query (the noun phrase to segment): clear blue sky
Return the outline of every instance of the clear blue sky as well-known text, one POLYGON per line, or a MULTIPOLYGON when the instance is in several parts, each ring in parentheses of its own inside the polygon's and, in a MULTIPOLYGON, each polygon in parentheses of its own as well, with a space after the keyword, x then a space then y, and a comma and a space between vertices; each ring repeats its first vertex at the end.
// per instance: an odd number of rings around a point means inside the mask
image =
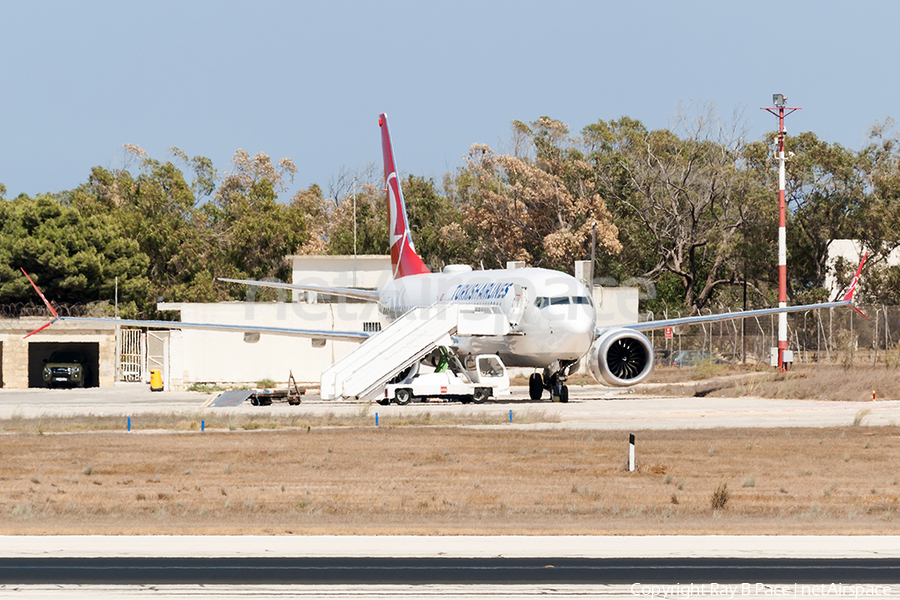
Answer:
POLYGON ((156 159, 169 160, 168 146, 211 158, 218 169, 227 171, 235 149, 293 158, 300 171, 291 191, 315 182, 325 188, 342 167, 352 171, 381 161, 377 114, 388 112, 400 170, 437 179, 460 166, 470 144, 478 142, 498 147, 509 137, 511 120, 532 121, 544 114, 563 121, 576 131, 593 122, 629 115, 652 128, 666 128, 680 105, 712 102, 727 120, 738 109, 752 140, 775 128, 775 118, 760 110, 777 91, 805 109, 788 118, 788 133, 811 130, 824 139, 858 150, 871 123, 888 116, 900 117, 897 67, 900 3, 826 0, 801 2, 661 1, 379 1, 196 0, 172 1, 36 1, 0 3, 0 182, 7 186, 6 198, 71 189, 87 181, 92 166, 121 167, 124 143, 138 144, 156 159))

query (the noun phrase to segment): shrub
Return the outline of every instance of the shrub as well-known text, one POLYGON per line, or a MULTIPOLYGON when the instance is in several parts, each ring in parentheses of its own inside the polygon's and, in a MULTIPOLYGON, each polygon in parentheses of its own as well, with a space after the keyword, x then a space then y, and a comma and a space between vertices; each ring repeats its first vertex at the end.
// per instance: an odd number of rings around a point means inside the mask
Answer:
POLYGON ((727 489, 727 483, 722 482, 713 493, 710 499, 712 510, 720 510, 725 508, 727 503, 730 498, 730 494, 727 489))

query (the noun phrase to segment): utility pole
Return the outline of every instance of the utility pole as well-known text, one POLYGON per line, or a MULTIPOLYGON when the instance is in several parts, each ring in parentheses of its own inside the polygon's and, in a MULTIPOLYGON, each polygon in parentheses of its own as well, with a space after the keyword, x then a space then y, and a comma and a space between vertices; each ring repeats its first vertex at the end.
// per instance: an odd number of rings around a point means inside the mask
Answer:
POLYGON ((357 257, 357 222, 356 199, 356 176, 354 176, 353 183, 353 189, 352 193, 353 201, 353 251, 354 255, 353 268, 353 287, 357 287, 357 265, 356 261, 357 257))
MULTIPOLYGON (((786 107, 787 98, 782 94, 773 94, 773 107, 760 108, 778 117, 779 121, 778 136, 778 150, 777 159, 779 163, 779 260, 779 307, 783 308, 787 306, 786 299, 786 218, 785 185, 785 159, 784 144, 786 133, 784 125, 785 117, 800 109, 799 107, 786 107)), ((778 336, 778 367, 781 372, 785 372, 784 353, 787 348, 787 313, 779 313, 778 336)))

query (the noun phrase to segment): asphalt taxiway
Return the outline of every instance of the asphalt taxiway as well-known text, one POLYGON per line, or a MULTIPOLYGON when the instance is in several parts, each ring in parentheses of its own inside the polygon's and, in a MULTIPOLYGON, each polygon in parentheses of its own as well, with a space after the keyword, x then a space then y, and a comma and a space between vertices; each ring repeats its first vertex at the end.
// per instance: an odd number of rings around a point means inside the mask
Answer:
POLYGON ((900 594, 900 539, 896 536, 500 536, 490 537, 468 536, 437 537, 415 536, 53 536, 31 537, 0 536, 0 597, 163 597, 167 598, 228 597, 344 597, 529 598, 542 595, 558 598, 611 597, 719 598, 776 597, 890 597, 900 594))
POLYGON ((622 430, 733 427, 823 427, 846 426, 858 421, 866 425, 885 425, 900 424, 900 401, 869 401, 847 402, 754 398, 672 397, 633 393, 596 386, 571 387, 569 403, 564 404, 529 400, 525 388, 514 388, 511 397, 478 405, 441 402, 411 403, 405 406, 382 406, 375 403, 321 401, 315 396, 306 396, 298 407, 279 402, 270 406, 252 406, 247 402, 234 408, 209 406, 216 395, 191 392, 151 392, 145 384, 126 384, 108 388, 57 390, 0 390, 0 419, 74 415, 129 416, 152 413, 199 415, 207 414, 294 415, 301 413, 358 415, 362 411, 383 417, 428 411, 435 414, 456 412, 500 414, 505 418, 512 411, 513 421, 504 425, 527 428, 580 428, 622 430), (524 412, 543 413, 547 421, 526 425, 516 424, 515 416, 524 412))

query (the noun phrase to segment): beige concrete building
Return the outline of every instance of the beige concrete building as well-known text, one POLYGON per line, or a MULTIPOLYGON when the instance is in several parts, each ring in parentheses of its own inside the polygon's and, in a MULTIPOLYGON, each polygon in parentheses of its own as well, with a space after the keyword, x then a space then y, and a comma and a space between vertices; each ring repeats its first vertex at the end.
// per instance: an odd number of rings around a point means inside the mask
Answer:
MULTIPOLYGON (((390 256, 382 255, 338 256, 318 255, 293 255, 287 257, 292 263, 292 281, 315 286, 357 288, 375 290, 388 283, 392 278, 390 256)), ((307 298, 307 293, 299 292, 293 294, 293 302, 314 300, 314 297, 307 298)))
MULTIPOLYGON (((160 366, 167 384, 166 389, 182 389, 194 383, 254 383, 264 379, 285 383, 291 373, 298 382, 318 385, 321 373, 335 362, 358 347, 358 343, 282 335, 252 334, 184 329, 171 332, 160 366)), ((377 306, 373 304, 349 303, 320 303, 274 302, 268 303, 234 302, 230 303, 166 303, 159 305, 162 310, 177 310, 183 322, 237 325, 273 326, 281 328, 350 331, 377 331, 377 306)))
POLYGON ((43 386, 42 371, 45 360, 56 350, 77 350, 83 352, 88 361, 86 384, 91 387, 113 385, 116 375, 116 328, 115 324, 103 325, 59 322, 35 335, 26 339, 25 335, 47 323, 43 318, 20 318, 16 319, 0 319, 0 382, 4 388, 20 389, 43 386))

